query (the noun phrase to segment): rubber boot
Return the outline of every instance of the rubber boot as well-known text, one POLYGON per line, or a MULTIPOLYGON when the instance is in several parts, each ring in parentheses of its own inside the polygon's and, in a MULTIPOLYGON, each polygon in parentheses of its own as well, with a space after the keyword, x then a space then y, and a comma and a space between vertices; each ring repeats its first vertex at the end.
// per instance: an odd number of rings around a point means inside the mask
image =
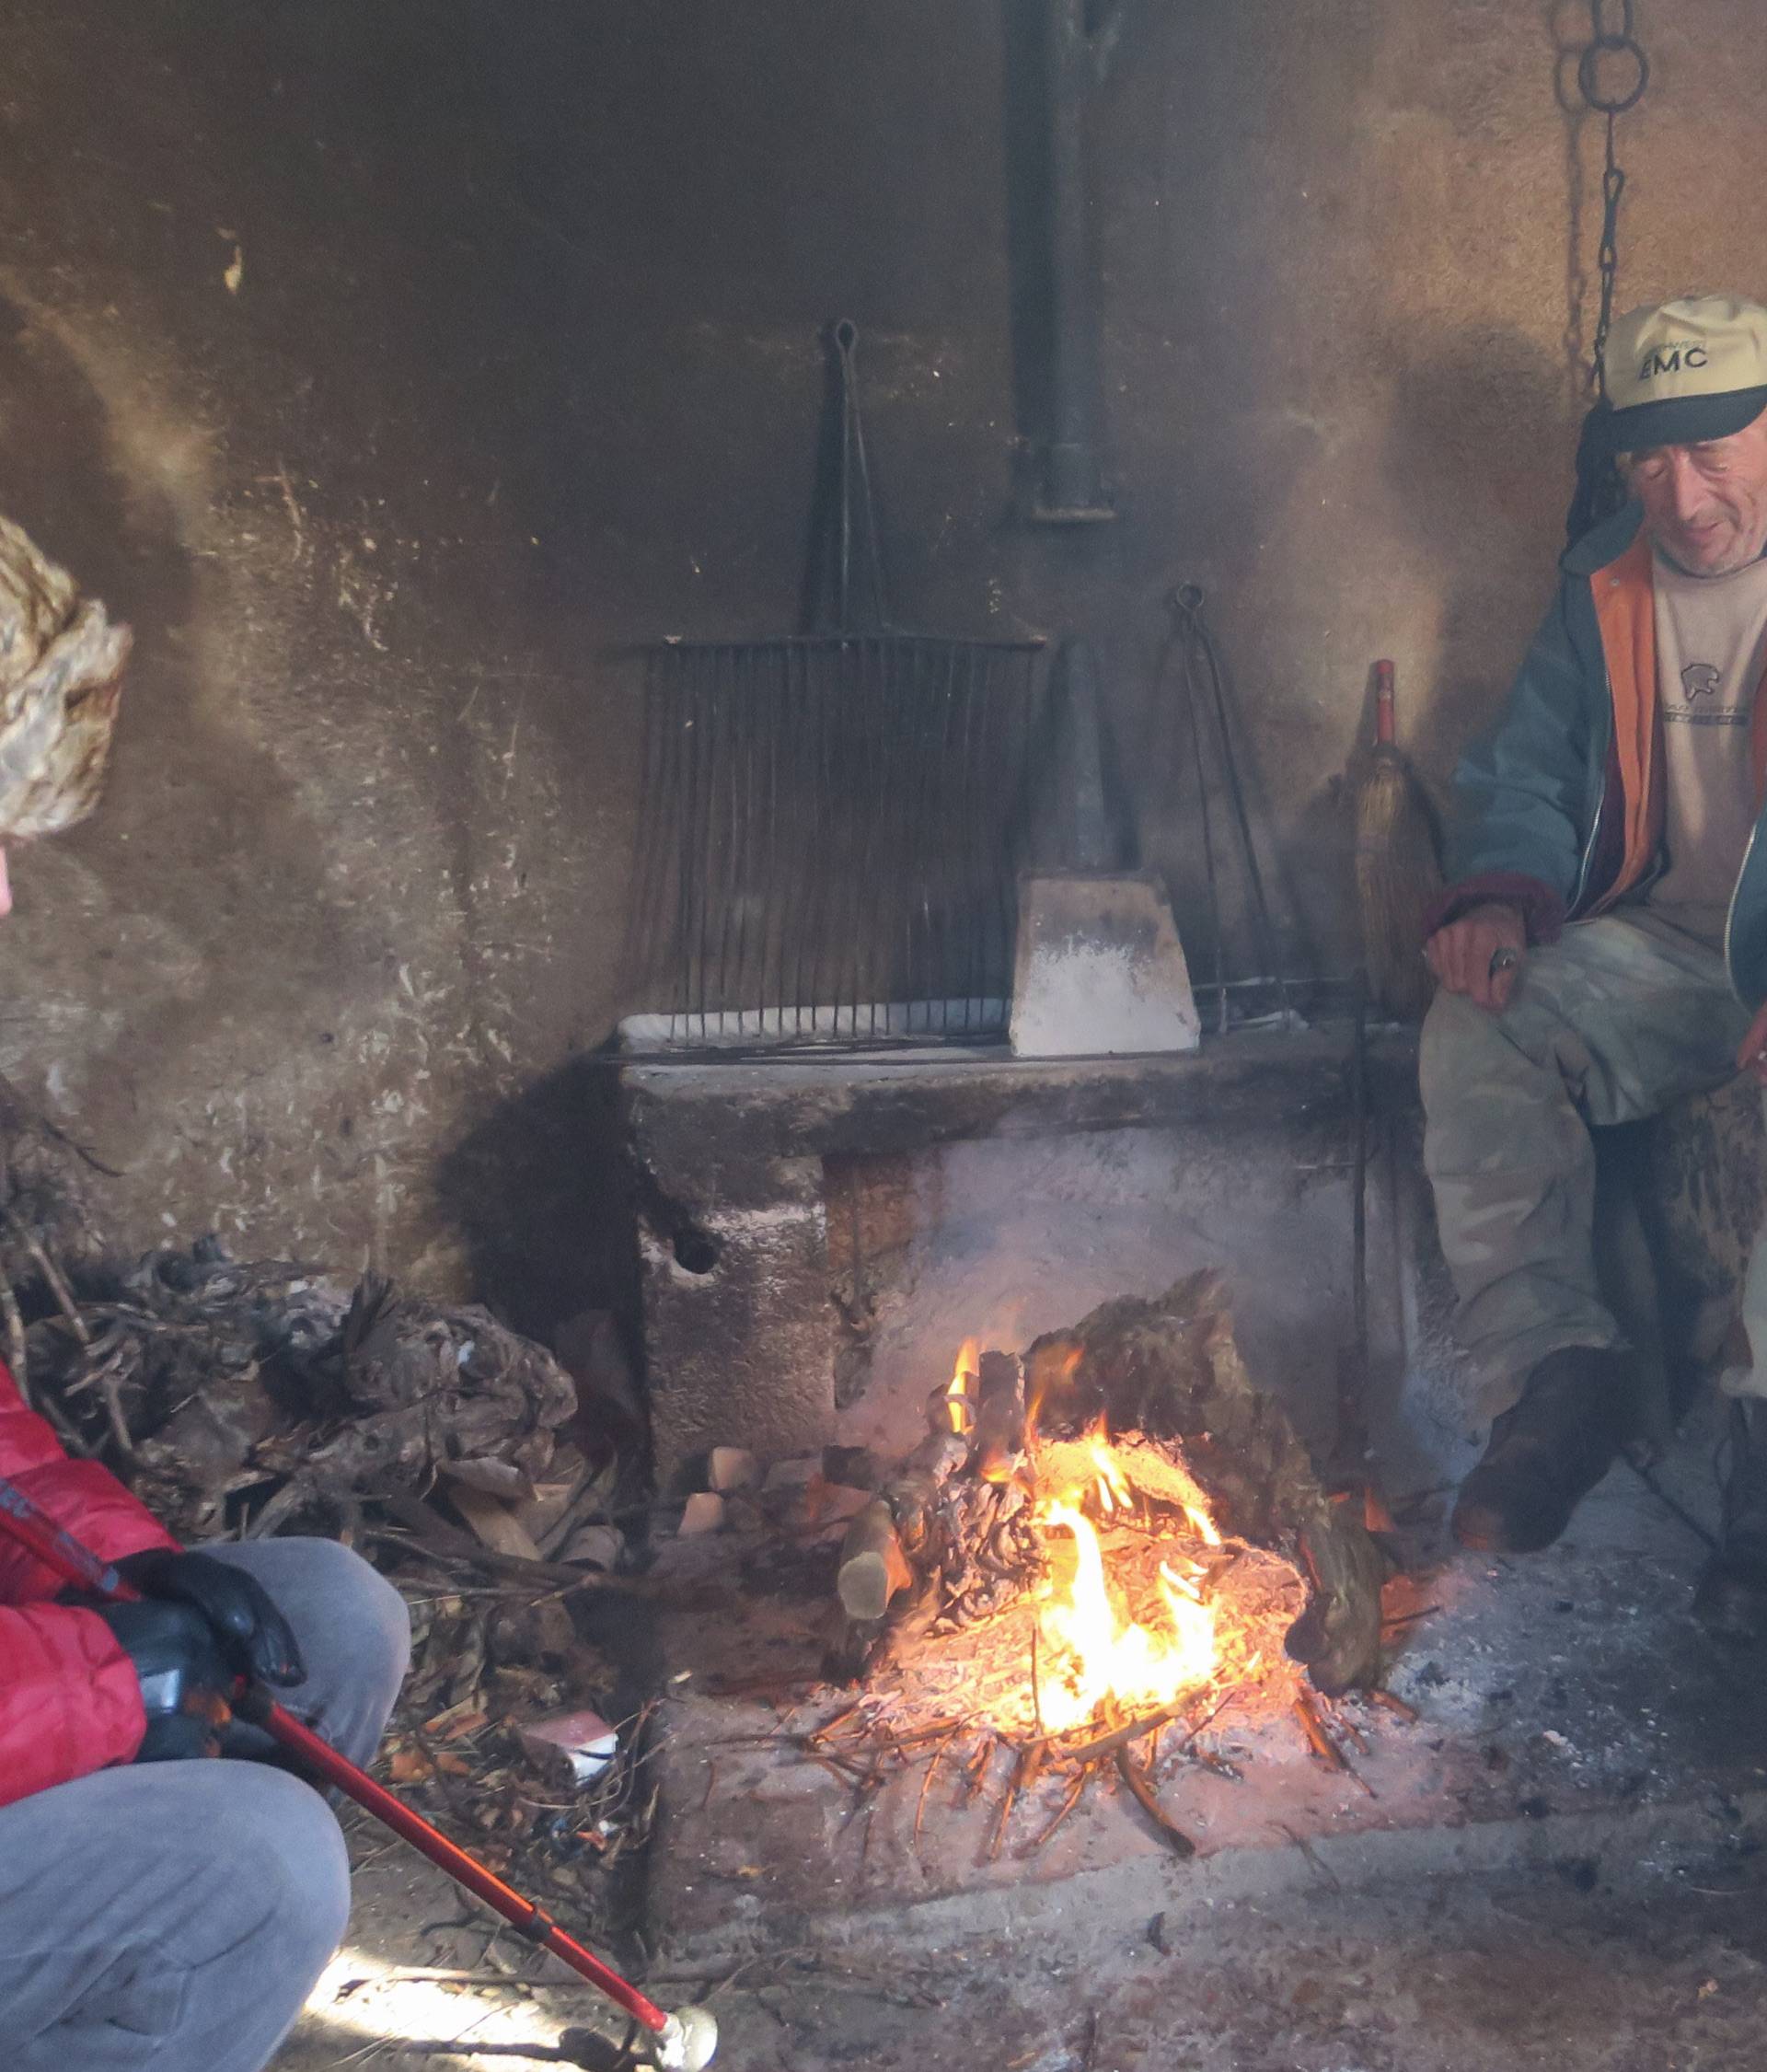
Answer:
POLYGON ((1767 1638, 1767 1401, 1739 1397, 1730 1405, 1729 1460, 1724 1482, 1722 1541, 1698 1584, 1694 1601, 1694 1615, 1713 1636, 1739 1644, 1758 1644, 1767 1638))
POLYGON ((1534 1370, 1517 1406, 1495 1420, 1485 1453, 1461 1487, 1449 1523, 1460 1545, 1476 1551, 1519 1553, 1540 1551, 1560 1538, 1582 1498, 1600 1482, 1617 1456, 1625 1435, 1630 1397, 1628 1355, 1615 1350, 1578 1347, 1550 1353, 1534 1370))

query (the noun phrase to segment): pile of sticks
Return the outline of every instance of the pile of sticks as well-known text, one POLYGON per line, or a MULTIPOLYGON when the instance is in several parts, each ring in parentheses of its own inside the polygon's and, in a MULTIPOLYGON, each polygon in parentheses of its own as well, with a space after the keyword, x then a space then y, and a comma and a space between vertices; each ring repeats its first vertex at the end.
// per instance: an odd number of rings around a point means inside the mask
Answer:
MULTIPOLYGON (((1011 1853, 1022 1861, 1037 1856, 1093 1790, 1114 1788, 1127 1794, 1164 1846, 1181 1859, 1196 1855, 1198 1846, 1164 1807, 1159 1788, 1173 1771, 1189 1766, 1232 1784, 1244 1782, 1244 1770, 1203 1739, 1225 1726, 1239 1692, 1213 1686, 1153 1712, 1076 1733, 1014 1736, 970 1717, 906 1721, 899 1693, 857 1699, 814 1727, 733 1738, 721 1744, 787 1750, 826 1771, 851 1794, 843 1827, 865 1820, 860 1856, 869 1845, 870 1812, 884 1788, 924 1764, 911 1833, 917 1851, 941 1778, 949 1783, 953 1810, 992 1798, 984 1854, 990 1863, 1001 1858, 1016 1821, 1022 1830, 1011 1853)), ((1314 1759, 1374 1796, 1347 1751, 1368 1754, 1370 1744, 1348 1701, 1334 1701, 1301 1686, 1294 1696, 1292 1713, 1314 1759)), ((1390 1692, 1368 1691, 1358 1700, 1411 1723, 1417 1716, 1390 1692)))

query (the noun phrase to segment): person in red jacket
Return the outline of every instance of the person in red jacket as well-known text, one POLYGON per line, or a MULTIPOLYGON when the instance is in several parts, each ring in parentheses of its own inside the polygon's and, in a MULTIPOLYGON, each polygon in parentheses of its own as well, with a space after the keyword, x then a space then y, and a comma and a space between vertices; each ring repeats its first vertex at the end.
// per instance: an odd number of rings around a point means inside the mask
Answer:
POLYGON ((352 1552, 331 1541, 283 1539, 183 1552, 113 1476, 95 1462, 69 1460, 0 1365, 0 1473, 142 1592, 142 1603, 82 1602, 21 1548, 0 1539, 0 2068, 25 2072, 262 2072, 341 1939, 350 1905, 349 1869, 341 1832, 324 1797, 274 1763, 274 1746, 253 1730, 225 1722, 225 1698, 238 1673, 276 1684, 285 1705, 358 1765, 371 1760, 408 1666, 410 1623, 399 1594, 352 1552))

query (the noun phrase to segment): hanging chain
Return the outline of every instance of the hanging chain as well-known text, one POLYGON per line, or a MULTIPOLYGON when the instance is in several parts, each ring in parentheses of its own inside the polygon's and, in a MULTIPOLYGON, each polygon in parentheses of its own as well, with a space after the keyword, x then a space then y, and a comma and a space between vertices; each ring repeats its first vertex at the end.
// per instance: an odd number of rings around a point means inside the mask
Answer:
POLYGON ((1621 202, 1627 177, 1617 157, 1616 119, 1638 104, 1649 82, 1649 62, 1635 35, 1634 0, 1618 0, 1619 28, 1610 27, 1611 0, 1590 0, 1591 39, 1579 56, 1576 77, 1580 93, 1588 108, 1605 117, 1605 156, 1602 185, 1603 216, 1598 260, 1601 295, 1594 342, 1594 380, 1604 401, 1607 394, 1603 356, 1611 323, 1618 260, 1617 233, 1621 202), (1605 58, 1621 58, 1631 70, 1624 92, 1603 87, 1600 75, 1605 58))

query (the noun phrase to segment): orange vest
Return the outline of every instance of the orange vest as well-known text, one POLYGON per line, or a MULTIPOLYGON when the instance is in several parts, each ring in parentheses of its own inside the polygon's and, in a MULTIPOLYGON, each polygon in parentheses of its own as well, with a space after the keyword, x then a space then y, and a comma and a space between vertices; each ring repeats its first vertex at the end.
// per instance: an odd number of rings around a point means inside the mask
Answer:
MULTIPOLYGON (((1629 548, 1615 560, 1589 575, 1592 600, 1601 640, 1613 714, 1613 742, 1623 810, 1623 855, 1616 878, 1588 910, 1593 915, 1612 906, 1645 876, 1661 846, 1664 821, 1662 724, 1659 709, 1651 546, 1642 528, 1629 548)), ((1751 713, 1751 761, 1758 808, 1767 794, 1767 684, 1765 677, 1751 713)))

